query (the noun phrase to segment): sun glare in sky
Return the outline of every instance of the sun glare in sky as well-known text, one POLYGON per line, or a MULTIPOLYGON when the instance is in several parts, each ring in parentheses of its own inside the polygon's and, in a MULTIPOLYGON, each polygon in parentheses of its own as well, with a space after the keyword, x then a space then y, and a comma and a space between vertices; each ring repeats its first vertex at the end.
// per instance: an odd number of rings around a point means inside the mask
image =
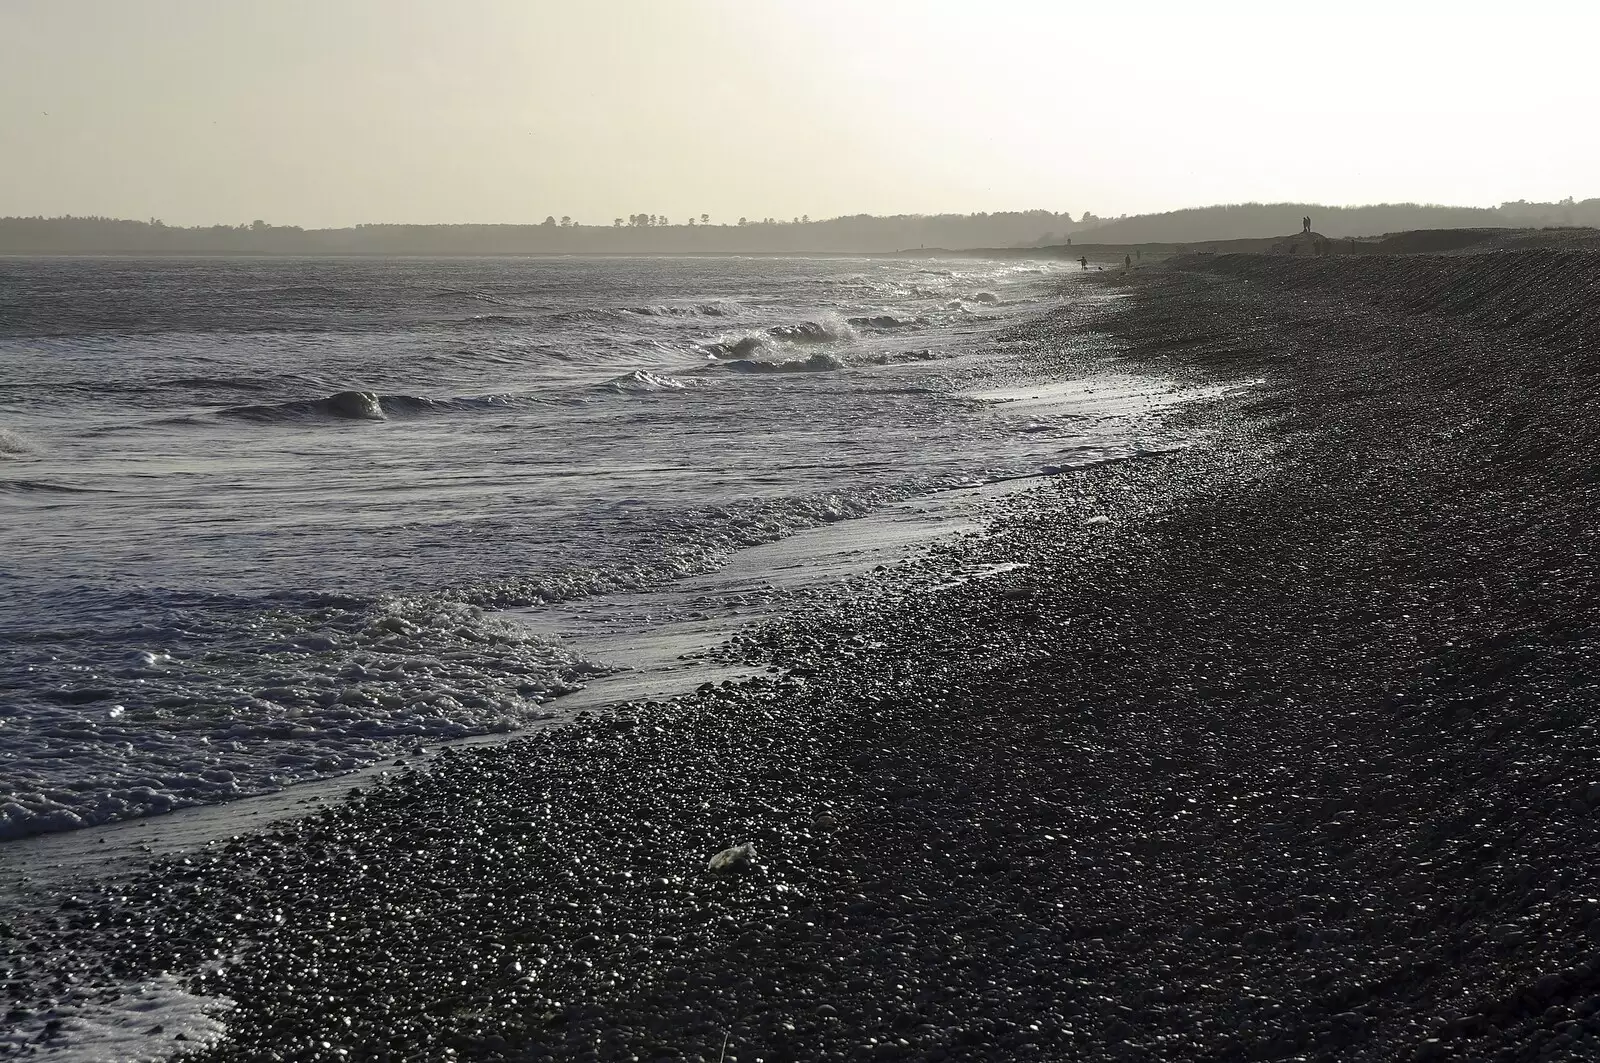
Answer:
POLYGON ((1586 51, 1600 29, 1600 14, 1582 4, 954 2, 950 0, 471 0, 449 3, 412 0, 145 0, 6 0, 0 21, 0 214, 100 213, 189 224, 257 218, 312 226, 377 221, 536 221, 551 213, 601 225, 635 212, 750 217, 1044 208, 1111 215, 1244 200, 1419 201, 1480 205, 1600 194, 1600 142, 1589 133, 1600 94, 1586 51))

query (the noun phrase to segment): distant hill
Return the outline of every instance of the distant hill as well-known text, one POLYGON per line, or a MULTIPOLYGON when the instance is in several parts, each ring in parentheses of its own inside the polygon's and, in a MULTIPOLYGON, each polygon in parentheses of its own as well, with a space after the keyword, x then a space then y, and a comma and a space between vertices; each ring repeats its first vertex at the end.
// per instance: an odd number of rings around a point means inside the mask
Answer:
POLYGON ((1387 204, 1347 207, 1297 203, 1223 205, 1128 217, 1091 225, 1073 234, 1074 243, 1115 244, 1168 243, 1186 244, 1228 240, 1277 238, 1301 230, 1301 218, 1310 215, 1315 231, 1334 239, 1427 229, 1506 228, 1538 228, 1548 226, 1600 226, 1600 198, 1578 202, 1540 203, 1514 202, 1491 208, 1458 207, 1412 204, 1387 204))
POLYGON ((1420 230, 1535 229, 1557 226, 1600 226, 1600 199, 1551 203, 1512 202, 1491 208, 1398 204, 1340 207, 1300 203, 1222 205, 1106 220, 1044 210, 964 215, 851 216, 819 220, 740 219, 732 224, 711 223, 705 215, 676 224, 655 215, 635 215, 606 226, 579 225, 550 218, 540 225, 441 225, 369 224, 337 229, 305 229, 257 220, 249 224, 188 227, 101 217, 0 217, 0 254, 191 254, 394 255, 881 253, 945 249, 986 249, 1027 254, 1029 249, 1064 245, 1070 239, 1074 246, 1168 245, 1192 247, 1241 240, 1275 241, 1301 230, 1301 218, 1310 215, 1315 231, 1333 241, 1420 230))
POLYGON ((550 219, 539 225, 431 225, 371 224, 339 229, 305 229, 258 221, 239 226, 175 227, 153 220, 145 222, 97 217, 0 218, 0 253, 263 254, 375 254, 406 255, 765 253, 873 253, 925 247, 1034 246, 1063 242, 1077 226, 1068 212, 1032 211, 961 215, 850 216, 823 220, 762 220, 713 225, 705 216, 678 225, 653 215, 635 215, 608 226, 577 225, 550 219))

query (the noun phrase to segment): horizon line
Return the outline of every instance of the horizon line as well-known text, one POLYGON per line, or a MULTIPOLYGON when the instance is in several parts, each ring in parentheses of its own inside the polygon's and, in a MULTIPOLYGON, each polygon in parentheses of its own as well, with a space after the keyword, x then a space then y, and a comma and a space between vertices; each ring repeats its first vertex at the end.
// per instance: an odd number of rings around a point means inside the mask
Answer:
MULTIPOLYGON (((168 223, 154 215, 144 219, 107 214, 3 214, 0 221, 88 221, 119 222, 179 229, 248 228, 259 223, 268 228, 307 231, 335 231, 373 227, 480 227, 629 229, 634 228, 731 228, 769 226, 815 225, 862 219, 874 220, 1002 217, 1036 214, 1072 219, 1073 211, 1037 207, 1024 209, 993 211, 875 214, 866 212, 813 218, 806 214, 790 218, 741 216, 738 222, 712 220, 706 211, 684 222, 674 222, 667 215, 643 214, 615 216, 610 223, 582 222, 567 216, 547 215, 543 221, 370 221, 310 226, 266 221, 262 217, 239 223, 221 221, 187 224, 168 223), (645 224, 634 224, 633 217, 662 219, 645 224)), ((1490 205, 1410 201, 1387 201, 1364 203, 1324 203, 1307 200, 1229 201, 1130 214, 1097 215, 1089 211, 1076 215, 1079 221, 1092 218, 1095 223, 1109 223, 1124 220, 1239 207, 1277 207, 1345 211, 1393 207, 1483 211, 1488 212, 1516 206, 1572 206, 1589 203, 1600 196, 1579 200, 1570 195, 1563 200, 1506 200, 1490 205)))

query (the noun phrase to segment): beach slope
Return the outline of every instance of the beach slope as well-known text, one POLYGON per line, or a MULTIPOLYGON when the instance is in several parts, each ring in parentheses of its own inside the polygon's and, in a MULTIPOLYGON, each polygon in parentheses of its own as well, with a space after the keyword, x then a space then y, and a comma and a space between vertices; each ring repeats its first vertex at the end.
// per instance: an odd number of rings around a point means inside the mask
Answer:
POLYGON ((1058 343, 1063 329, 1098 332, 1109 364, 1228 386, 1221 398, 1176 414, 1206 442, 1184 451, 1064 474, 1030 493, 992 531, 929 558, 951 572, 943 587, 854 601, 764 629, 734 649, 782 668, 770 677, 448 758, 293 826, 201 852, 72 903, 4 941, 18 1003, 53 977, 61 984, 186 971, 189 991, 236 1002, 212 1059, 384 1058, 809 1060, 818 1059, 1579 1059, 1600 1049, 1600 747, 1595 694, 1600 638, 1594 511, 1600 499, 1600 253, 1531 251, 1307 260, 1224 254, 1105 278, 1125 294, 1091 322, 1072 312, 1039 322, 1017 342, 1058 343), (709 858, 743 842, 755 848, 714 871, 709 858))

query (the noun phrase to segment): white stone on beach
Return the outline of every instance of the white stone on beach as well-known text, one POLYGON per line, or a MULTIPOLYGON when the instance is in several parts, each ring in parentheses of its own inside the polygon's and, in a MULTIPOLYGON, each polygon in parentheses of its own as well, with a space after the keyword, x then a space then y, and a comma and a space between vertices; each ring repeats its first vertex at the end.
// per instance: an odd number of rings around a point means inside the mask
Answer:
POLYGON ((756 858, 756 851, 752 842, 746 842, 721 851, 709 859, 707 867, 712 873, 723 874, 745 871, 754 865, 756 858))

